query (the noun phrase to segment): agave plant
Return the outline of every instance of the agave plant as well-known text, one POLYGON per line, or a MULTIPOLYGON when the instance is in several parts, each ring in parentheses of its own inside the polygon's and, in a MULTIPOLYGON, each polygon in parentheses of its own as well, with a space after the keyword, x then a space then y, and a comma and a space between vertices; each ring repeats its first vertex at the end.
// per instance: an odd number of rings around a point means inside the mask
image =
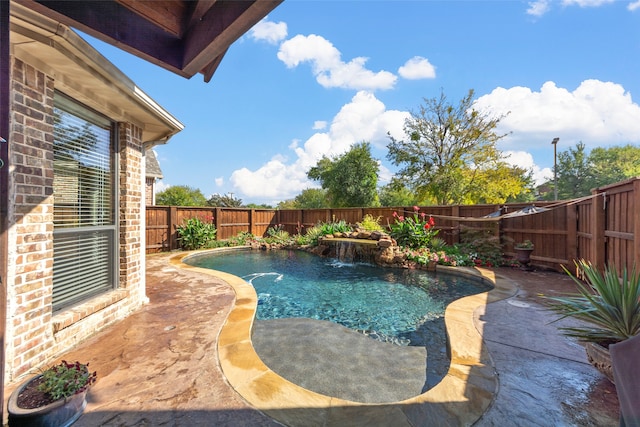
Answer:
POLYGON ((585 321, 593 325, 582 327, 565 327, 559 328, 564 335, 577 338, 582 341, 600 343, 606 345, 628 339, 640 333, 640 274, 634 266, 631 272, 624 268, 621 278, 614 266, 607 266, 603 273, 586 261, 582 260, 575 264, 584 274, 586 284, 565 269, 578 287, 578 293, 546 298, 550 301, 550 309, 562 316, 558 319, 572 317, 585 321))

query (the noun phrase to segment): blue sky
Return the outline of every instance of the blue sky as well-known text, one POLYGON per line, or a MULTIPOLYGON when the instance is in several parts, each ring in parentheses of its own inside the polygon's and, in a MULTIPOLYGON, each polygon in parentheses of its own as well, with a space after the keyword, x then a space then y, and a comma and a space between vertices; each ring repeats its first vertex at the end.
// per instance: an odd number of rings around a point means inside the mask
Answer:
POLYGON ((386 160, 387 132, 401 139, 403 123, 410 111, 417 111, 424 98, 439 97, 441 90, 454 105, 473 88, 478 109, 497 115, 508 113, 498 131, 510 134, 498 144, 513 163, 532 169, 539 182, 553 175, 553 137, 559 137, 558 151, 565 151, 581 140, 588 149, 640 142, 640 0, 436 1, 316 1, 286 0, 230 48, 210 83, 204 83, 201 74, 187 80, 96 40, 88 40, 150 96, 186 125, 184 130, 164 145, 155 148, 164 176, 159 186, 186 185, 201 189, 205 196, 231 193, 245 202, 276 204, 318 184, 306 179, 306 171, 324 155, 334 156, 346 152, 352 144, 368 140, 372 145, 373 156, 381 161, 382 185, 396 169, 386 160))

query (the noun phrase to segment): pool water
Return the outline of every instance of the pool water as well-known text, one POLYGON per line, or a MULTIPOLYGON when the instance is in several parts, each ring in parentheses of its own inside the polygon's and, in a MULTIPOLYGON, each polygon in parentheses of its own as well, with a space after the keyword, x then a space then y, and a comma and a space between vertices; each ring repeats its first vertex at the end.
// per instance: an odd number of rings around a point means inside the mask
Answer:
POLYGON ((376 339, 402 345, 424 345, 429 338, 429 323, 436 323, 443 318, 446 305, 461 297, 487 291, 492 287, 481 281, 453 275, 415 270, 385 268, 363 263, 343 263, 335 259, 323 258, 298 250, 279 250, 275 251, 236 251, 198 255, 187 260, 190 265, 223 271, 240 277, 253 285, 258 296, 258 307, 256 316, 258 320, 295 317, 328 320, 361 332, 376 339))

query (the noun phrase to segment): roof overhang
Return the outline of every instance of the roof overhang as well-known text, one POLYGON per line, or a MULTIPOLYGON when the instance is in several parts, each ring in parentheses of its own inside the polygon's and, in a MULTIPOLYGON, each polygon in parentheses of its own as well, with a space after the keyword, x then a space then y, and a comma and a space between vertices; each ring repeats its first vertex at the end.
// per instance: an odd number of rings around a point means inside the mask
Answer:
POLYGON ((33 64, 55 78, 56 88, 77 100, 104 114, 113 120, 132 123, 141 128, 143 132, 142 139, 147 146, 166 142, 173 135, 183 129, 184 125, 163 108, 139 88, 124 74, 70 28, 40 14, 20 5, 12 4, 10 20, 10 42, 13 55, 24 62, 33 64))
POLYGON ((210 81, 228 48, 233 43, 284 0, 103 0, 81 1, 55 0, 13 0, 13 2, 75 28, 184 77, 190 78, 198 73, 202 73, 206 82, 210 81))

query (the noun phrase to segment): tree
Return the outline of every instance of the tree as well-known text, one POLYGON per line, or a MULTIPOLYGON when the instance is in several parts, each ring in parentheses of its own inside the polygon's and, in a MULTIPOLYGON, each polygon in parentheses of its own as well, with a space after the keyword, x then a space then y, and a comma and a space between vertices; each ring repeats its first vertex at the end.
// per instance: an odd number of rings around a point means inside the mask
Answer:
POLYGON ((207 205, 215 207, 242 207, 242 200, 238 198, 234 198, 232 193, 226 195, 214 194, 207 201, 207 205))
POLYGON ((607 148, 594 148, 589 155, 589 163, 592 169, 593 181, 593 188, 599 187, 628 179, 636 176, 640 176, 640 147, 628 144, 624 146, 614 146, 607 148))
POLYGON ((303 191, 293 199, 282 202, 278 204, 278 209, 309 209, 324 208, 328 207, 327 191, 323 189, 313 188, 308 188, 303 191))
POLYGON ((207 206, 207 200, 199 189, 197 189, 184 185, 177 186, 172 186, 156 194, 156 205, 175 206, 207 206))
POLYGON ((313 188, 309 188, 302 191, 299 195, 295 197, 295 204, 298 209, 308 209, 323 208, 328 207, 328 196, 327 191, 323 189, 313 188))
MULTIPOLYGON (((580 141, 574 148, 558 153, 556 173, 557 171, 558 198, 562 200, 588 196, 592 189, 628 179, 640 175, 640 147, 629 145, 604 148, 599 147, 595 148, 587 155, 584 144, 580 141)), ((550 199, 554 196, 551 191, 545 195, 545 199, 550 199)))
MULTIPOLYGON (((589 194, 594 185, 593 172, 590 167, 588 157, 585 151, 585 146, 582 142, 578 142, 575 148, 570 148, 566 151, 558 153, 556 168, 556 178, 558 198, 562 200, 570 199, 584 196, 589 194)), ((555 191, 550 191, 545 198, 550 199, 555 197, 555 191)))
POLYGON ((532 172, 526 169, 516 166, 509 165, 504 161, 498 161, 481 170, 475 169, 465 172, 474 175, 467 180, 474 184, 468 191, 463 203, 476 204, 480 203, 493 204, 498 204, 518 200, 527 201, 533 199, 533 179, 532 172))
POLYGON ((273 206, 270 205, 265 203, 261 204, 251 203, 244 205, 244 207, 254 209, 273 209, 273 206))
POLYGON ((313 167, 308 171, 307 176, 311 179, 320 181, 323 189, 327 190, 327 195, 330 207, 352 207, 379 206, 377 191, 377 185, 379 166, 378 160, 371 157, 370 143, 362 142, 353 145, 349 151, 344 154, 331 159, 325 156, 313 167))
POLYGON ((403 182, 393 177, 392 181, 379 189, 379 198, 381 206, 388 206, 392 207, 409 206, 420 205, 427 204, 418 199, 413 191, 406 186, 403 182))
MULTIPOLYGON (((446 96, 442 92, 439 98, 424 99, 424 104, 405 121, 404 129, 406 140, 397 140, 389 134, 390 141, 388 157, 394 165, 401 167, 396 176, 405 182, 417 195, 419 199, 432 199, 438 204, 458 204, 479 202, 477 189, 483 175, 493 180, 512 179, 511 175, 500 172, 505 166, 502 162, 502 154, 497 148, 495 144, 506 135, 498 135, 495 130, 503 116, 494 117, 473 109, 473 99, 474 91, 470 90, 457 106, 448 103, 446 96)), ((520 192, 516 187, 508 192, 515 194, 520 192)), ((492 183, 498 188, 502 185, 500 181, 492 183)), ((517 182, 510 182, 509 186, 518 186, 517 182)), ((495 194, 494 200, 502 199, 495 194)), ((519 184, 524 185, 524 180, 519 184)))

